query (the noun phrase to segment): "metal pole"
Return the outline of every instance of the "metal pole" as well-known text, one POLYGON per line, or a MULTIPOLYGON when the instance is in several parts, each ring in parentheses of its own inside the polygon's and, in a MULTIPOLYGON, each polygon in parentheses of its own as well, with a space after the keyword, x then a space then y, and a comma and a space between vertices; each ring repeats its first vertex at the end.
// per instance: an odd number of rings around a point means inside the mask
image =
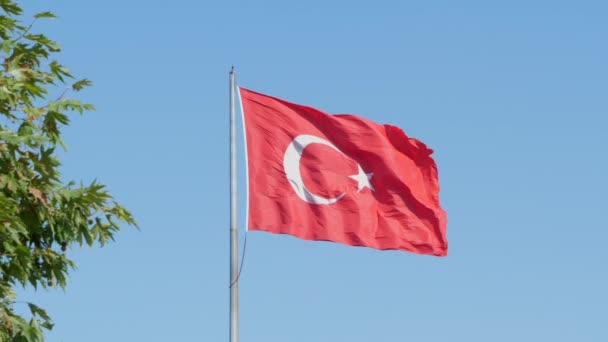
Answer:
POLYGON ((239 316, 238 299, 238 239, 237 214, 237 186, 236 163, 236 120, 235 97, 235 73, 234 66, 230 72, 230 329, 229 342, 239 342, 239 327, 238 320, 239 316))

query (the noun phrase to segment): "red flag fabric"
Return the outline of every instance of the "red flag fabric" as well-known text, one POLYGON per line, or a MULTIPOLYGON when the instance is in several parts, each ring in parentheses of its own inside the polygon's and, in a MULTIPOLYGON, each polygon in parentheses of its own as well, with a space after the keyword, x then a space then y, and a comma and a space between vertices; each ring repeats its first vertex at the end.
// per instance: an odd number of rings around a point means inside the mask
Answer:
POLYGON ((400 250, 439 256, 447 256, 446 214, 440 206, 437 167, 431 156, 433 151, 420 141, 410 138, 399 128, 389 125, 381 125, 353 115, 331 115, 313 108, 296 104, 245 89, 240 88, 246 135, 249 193, 248 229, 281 234, 289 234, 303 239, 330 241, 355 246, 365 246, 382 250, 400 250))

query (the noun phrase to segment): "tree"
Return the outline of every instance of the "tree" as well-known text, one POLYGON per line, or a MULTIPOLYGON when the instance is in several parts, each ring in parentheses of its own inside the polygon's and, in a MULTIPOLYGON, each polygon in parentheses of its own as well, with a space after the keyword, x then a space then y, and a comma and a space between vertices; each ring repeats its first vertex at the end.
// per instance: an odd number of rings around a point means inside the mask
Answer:
POLYGON ((43 341, 43 330, 52 328, 53 324, 45 311, 34 304, 17 301, 13 289, 17 286, 31 286, 35 289, 65 287, 68 274, 75 264, 65 253, 70 245, 102 245, 113 239, 121 224, 136 226, 133 216, 109 195, 102 184, 95 182, 88 184, 62 183, 58 169, 60 163, 54 151, 65 146, 61 139, 61 127, 69 124, 69 116, 95 109, 91 106, 68 96, 92 85, 88 79, 75 80, 68 69, 52 58, 60 51, 59 45, 42 34, 32 32, 36 21, 56 17, 50 12, 36 14, 29 22, 24 24, 22 8, 12 0, 0 0, 0 91, 0 341, 43 341), (15 310, 18 305, 29 307, 30 317, 21 316, 15 310))

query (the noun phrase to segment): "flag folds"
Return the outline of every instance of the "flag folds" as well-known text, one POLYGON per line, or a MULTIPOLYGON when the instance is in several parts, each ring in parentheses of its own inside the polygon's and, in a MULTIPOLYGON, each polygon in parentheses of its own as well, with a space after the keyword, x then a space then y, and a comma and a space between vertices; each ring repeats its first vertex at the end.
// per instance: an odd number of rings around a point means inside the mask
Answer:
POLYGON ((248 229, 291 235, 304 239, 330 241, 356 246, 365 246, 382 250, 400 250, 440 256, 447 256, 446 213, 440 206, 437 167, 431 156, 433 151, 420 141, 409 137, 399 128, 389 125, 381 125, 353 115, 330 115, 319 110, 240 88, 245 126, 249 189, 248 229))

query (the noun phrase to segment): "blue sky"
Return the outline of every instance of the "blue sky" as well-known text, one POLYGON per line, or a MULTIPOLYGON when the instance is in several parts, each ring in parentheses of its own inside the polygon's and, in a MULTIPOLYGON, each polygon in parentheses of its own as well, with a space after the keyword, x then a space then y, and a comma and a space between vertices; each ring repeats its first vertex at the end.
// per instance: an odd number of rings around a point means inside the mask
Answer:
MULTIPOLYGON (((228 339, 228 71, 235 65, 239 83, 245 87, 330 112, 357 114, 378 122, 394 124, 433 147, 440 174, 442 204, 448 213, 449 257, 441 258, 307 241, 259 232, 250 233, 241 284, 241 341, 280 341, 607 341, 606 312, 608 305, 607 192, 608 62, 608 3, 601 1, 364 1, 116 1, 65 1, 28 3, 27 11, 53 10, 62 18, 38 25, 64 46, 61 60, 76 74, 96 82, 82 97, 98 106, 97 112, 75 118, 64 134, 70 149, 63 156, 64 180, 100 180, 136 215, 142 229, 121 231, 117 242, 102 249, 74 248, 68 252, 79 264, 66 291, 22 292, 22 299, 37 302, 51 313, 57 326, 47 337, 51 342, 144 341, 220 341, 228 339)), ((239 198, 241 223, 245 213, 243 186, 239 198)))

